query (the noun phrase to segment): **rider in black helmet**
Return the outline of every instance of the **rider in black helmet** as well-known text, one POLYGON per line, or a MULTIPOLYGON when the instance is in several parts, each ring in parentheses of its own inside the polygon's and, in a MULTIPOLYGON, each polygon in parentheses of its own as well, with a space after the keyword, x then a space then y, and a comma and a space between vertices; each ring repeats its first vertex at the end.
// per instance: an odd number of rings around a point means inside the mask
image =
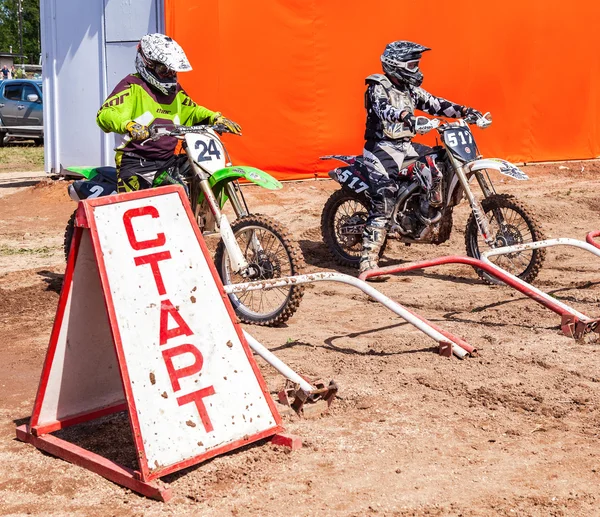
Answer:
MULTIPOLYGON (((397 190, 403 161, 407 158, 419 156, 410 142, 415 135, 415 121, 414 110, 419 109, 432 115, 453 118, 462 118, 481 114, 475 110, 432 95, 420 87, 424 78, 419 66, 422 53, 431 49, 419 44, 407 41, 396 41, 387 45, 381 58, 384 74, 375 74, 366 78, 365 104, 367 115, 363 159, 369 170, 370 193, 372 200, 371 209, 363 235, 363 250, 359 267, 360 273, 378 267, 379 252, 385 240, 397 190)), ((428 194, 430 204, 437 207, 443 203, 440 171, 430 171, 433 181, 432 189, 428 194)))

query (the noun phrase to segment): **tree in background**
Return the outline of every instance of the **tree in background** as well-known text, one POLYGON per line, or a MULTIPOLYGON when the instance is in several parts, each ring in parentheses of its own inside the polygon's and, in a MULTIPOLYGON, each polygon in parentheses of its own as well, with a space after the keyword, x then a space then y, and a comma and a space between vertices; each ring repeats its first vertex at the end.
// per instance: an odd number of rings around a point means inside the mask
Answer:
MULTIPOLYGON (((26 56, 25 63, 32 64, 38 64, 41 51, 40 40, 40 0, 21 0, 22 14, 23 48, 23 54, 26 56)), ((18 0, 0 0, 0 52, 8 53, 11 46, 14 54, 19 54, 19 29, 18 0)))

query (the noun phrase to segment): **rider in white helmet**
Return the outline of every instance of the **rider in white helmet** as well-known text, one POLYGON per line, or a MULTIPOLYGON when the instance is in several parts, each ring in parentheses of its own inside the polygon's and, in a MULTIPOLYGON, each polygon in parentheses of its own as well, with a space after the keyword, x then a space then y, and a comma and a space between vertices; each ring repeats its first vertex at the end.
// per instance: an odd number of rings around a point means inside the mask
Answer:
POLYGON ((178 172, 179 165, 185 160, 185 156, 175 154, 177 140, 173 137, 163 137, 155 141, 149 140, 149 128, 153 123, 186 125, 209 124, 223 124, 234 134, 241 134, 240 126, 222 115, 196 104, 186 93, 177 81, 177 72, 188 72, 192 68, 181 46, 168 36, 161 34, 149 34, 142 37, 138 45, 135 65, 137 72, 123 78, 99 109, 96 120, 102 130, 126 135, 123 144, 117 148, 115 160, 117 165, 118 191, 123 192, 148 188, 181 181, 178 172))

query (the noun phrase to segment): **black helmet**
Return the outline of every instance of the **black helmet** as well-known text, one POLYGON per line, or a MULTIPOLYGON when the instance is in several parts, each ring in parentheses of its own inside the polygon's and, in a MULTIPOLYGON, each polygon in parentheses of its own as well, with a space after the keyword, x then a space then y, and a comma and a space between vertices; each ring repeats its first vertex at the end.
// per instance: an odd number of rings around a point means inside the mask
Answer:
POLYGON ((422 53, 431 49, 423 46, 419 44, 407 41, 395 41, 387 45, 381 57, 382 66, 384 73, 396 82, 404 82, 417 87, 421 85, 423 80, 423 75, 419 69, 419 60, 421 59, 422 53))

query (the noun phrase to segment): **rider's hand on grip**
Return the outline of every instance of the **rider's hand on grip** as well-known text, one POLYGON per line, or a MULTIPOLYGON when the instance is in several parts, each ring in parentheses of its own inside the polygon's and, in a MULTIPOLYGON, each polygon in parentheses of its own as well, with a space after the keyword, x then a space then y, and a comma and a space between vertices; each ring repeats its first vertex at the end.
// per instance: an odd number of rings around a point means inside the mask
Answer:
POLYGON ((225 127, 227 131, 236 135, 241 135, 242 133, 241 127, 235 122, 225 117, 219 113, 215 118, 212 125, 221 125, 225 127))
POLYGON ((469 123, 476 123, 479 118, 483 117, 482 113, 475 109, 470 107, 465 107, 463 110, 463 118, 469 123))
POLYGON ((150 136, 150 132, 148 126, 146 126, 134 121, 131 121, 126 124, 125 129, 129 134, 132 140, 139 141, 148 139, 150 136))
POLYGON ((402 114, 401 119, 404 125, 412 132, 414 132, 416 127, 416 118, 413 113, 407 111, 402 114))

